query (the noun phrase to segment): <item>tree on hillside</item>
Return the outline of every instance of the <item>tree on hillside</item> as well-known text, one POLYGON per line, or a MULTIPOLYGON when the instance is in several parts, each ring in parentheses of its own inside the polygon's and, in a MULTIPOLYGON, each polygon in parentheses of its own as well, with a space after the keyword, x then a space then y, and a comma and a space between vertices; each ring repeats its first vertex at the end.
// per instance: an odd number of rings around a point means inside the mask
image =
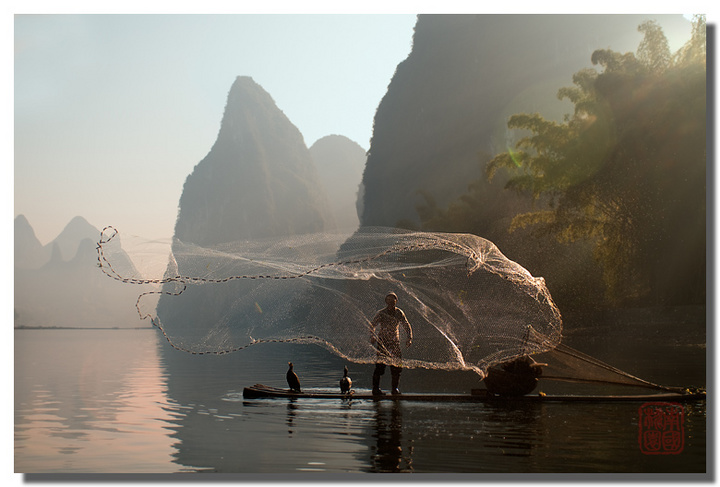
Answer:
MULTIPOLYGON (((487 164, 486 173, 490 179, 503 167, 512 174, 505 188, 529 195, 541 202, 534 211, 519 214, 512 220, 511 229, 530 227, 536 236, 551 235, 563 242, 587 240, 592 242, 596 260, 602 266, 607 297, 614 304, 678 304, 705 301, 705 225, 706 113, 705 16, 695 16, 692 37, 675 55, 671 54, 661 28, 653 22, 642 23, 638 29, 644 36, 636 54, 599 50, 593 53, 592 62, 603 70, 585 69, 575 74, 572 87, 559 89, 558 98, 568 98, 574 105, 574 113, 562 123, 547 120, 539 114, 517 114, 509 119, 508 128, 530 131, 513 149, 497 155, 487 164)), ((464 202, 472 202, 472 196, 464 196, 464 202)))

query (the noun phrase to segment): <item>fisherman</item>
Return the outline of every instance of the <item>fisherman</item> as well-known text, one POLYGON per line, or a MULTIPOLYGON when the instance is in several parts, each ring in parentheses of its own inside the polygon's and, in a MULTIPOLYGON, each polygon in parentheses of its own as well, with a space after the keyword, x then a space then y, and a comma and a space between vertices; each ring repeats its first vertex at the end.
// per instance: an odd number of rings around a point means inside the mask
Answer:
POLYGON ((403 311, 396 307, 398 299, 396 293, 389 293, 385 299, 386 307, 378 311, 371 323, 371 344, 377 349, 377 361, 373 376, 373 395, 384 395, 380 387, 380 380, 386 369, 386 363, 390 364, 392 384, 392 394, 400 394, 399 387, 400 374, 402 369, 401 364, 402 355, 400 345, 399 326, 402 325, 407 337, 406 346, 410 347, 412 343, 412 329, 403 311))

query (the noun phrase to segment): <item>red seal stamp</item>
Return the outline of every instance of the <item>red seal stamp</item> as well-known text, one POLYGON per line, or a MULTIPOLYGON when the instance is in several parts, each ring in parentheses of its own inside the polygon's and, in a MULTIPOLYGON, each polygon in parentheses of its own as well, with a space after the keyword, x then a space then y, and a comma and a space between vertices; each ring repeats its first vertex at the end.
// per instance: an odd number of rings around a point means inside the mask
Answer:
POLYGON ((653 402, 643 404, 639 410, 639 445, 643 454, 680 454, 684 447, 684 411, 681 404, 664 402, 653 402))

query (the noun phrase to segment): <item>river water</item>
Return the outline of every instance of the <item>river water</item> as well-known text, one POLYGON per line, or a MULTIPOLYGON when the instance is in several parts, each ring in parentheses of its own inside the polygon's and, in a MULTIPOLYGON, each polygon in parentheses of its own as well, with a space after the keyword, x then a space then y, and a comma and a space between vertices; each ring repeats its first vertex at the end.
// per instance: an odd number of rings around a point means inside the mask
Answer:
MULTIPOLYGON (((35 474, 219 472, 237 474, 293 474, 293 479, 322 473, 348 474, 403 472, 455 474, 676 473, 688 480, 708 471, 705 402, 683 404, 682 450, 671 454, 650 454, 640 445, 640 403, 555 403, 502 405, 467 403, 430 403, 403 401, 242 399, 242 387, 258 383, 283 387, 287 361, 293 361, 305 389, 335 389, 345 363, 315 346, 280 344, 262 345, 224 356, 193 356, 171 349, 155 329, 71 330, 20 330, 15 330, 15 472, 35 474)), ((698 333, 681 333, 681 339, 650 333, 642 340, 624 340, 615 347, 610 339, 591 343, 581 331, 566 338, 573 346, 588 345, 600 351, 611 349, 620 365, 644 372, 651 380, 682 385, 705 385, 705 326, 698 333)), ((405 370, 400 388, 414 392, 465 392, 480 385, 473 374, 405 370)), ((348 364, 357 390, 369 388, 373 367, 348 364)), ((382 383, 388 388, 389 372, 382 383)))

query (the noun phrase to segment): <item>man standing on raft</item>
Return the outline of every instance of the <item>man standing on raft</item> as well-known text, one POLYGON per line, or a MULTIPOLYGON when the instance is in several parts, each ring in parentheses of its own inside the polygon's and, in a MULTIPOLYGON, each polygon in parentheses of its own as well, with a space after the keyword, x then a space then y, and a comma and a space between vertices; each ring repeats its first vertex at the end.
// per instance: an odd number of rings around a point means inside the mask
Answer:
POLYGON ((410 347, 412 340, 412 329, 403 311, 395 306, 398 299, 394 293, 390 293, 385 297, 386 307, 377 312, 371 323, 371 344, 377 349, 377 362, 373 377, 373 395, 384 395, 380 387, 380 380, 386 369, 386 363, 390 364, 392 384, 392 394, 401 394, 398 388, 400 375, 402 370, 401 363, 402 356, 400 346, 399 325, 403 325, 407 338, 406 346, 410 347))

